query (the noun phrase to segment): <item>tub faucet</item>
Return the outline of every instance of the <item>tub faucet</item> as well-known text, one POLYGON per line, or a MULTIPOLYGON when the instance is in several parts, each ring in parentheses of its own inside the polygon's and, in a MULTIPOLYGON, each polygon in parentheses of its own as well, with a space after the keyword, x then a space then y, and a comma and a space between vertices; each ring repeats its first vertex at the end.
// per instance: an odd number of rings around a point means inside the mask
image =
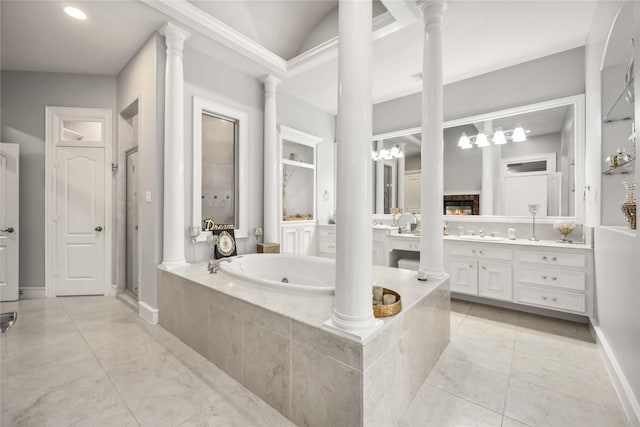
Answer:
POLYGON ((214 273, 214 274, 218 272, 220 268, 220 264, 223 262, 229 262, 233 261, 229 258, 220 258, 222 259, 214 260, 210 260, 208 264, 208 270, 210 274, 214 273))

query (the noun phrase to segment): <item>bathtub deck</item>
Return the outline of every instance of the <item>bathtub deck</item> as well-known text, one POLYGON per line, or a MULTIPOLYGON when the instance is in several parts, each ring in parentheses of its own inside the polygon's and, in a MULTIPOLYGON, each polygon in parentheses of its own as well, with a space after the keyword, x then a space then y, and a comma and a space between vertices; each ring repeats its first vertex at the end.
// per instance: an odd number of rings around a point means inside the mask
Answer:
POLYGON ((244 385, 298 425, 362 425, 395 423, 411 400, 449 341, 449 281, 423 282, 416 280, 415 272, 385 267, 374 266, 375 275, 383 285, 401 293, 404 309, 395 316, 384 318, 384 325, 362 343, 337 335, 322 324, 332 316, 334 295, 312 295, 286 292, 232 279, 223 273, 208 274, 205 262, 168 271, 159 269, 158 304, 161 325, 244 385))

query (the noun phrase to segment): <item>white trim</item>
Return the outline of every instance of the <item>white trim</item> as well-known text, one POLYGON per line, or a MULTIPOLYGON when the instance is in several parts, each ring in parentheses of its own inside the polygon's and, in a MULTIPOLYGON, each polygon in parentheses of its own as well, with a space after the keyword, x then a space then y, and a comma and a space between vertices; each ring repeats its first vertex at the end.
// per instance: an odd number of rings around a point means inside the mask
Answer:
MULTIPOLYGON (((238 223, 235 230, 235 238, 245 238, 249 236, 248 229, 248 178, 249 169, 248 156, 248 113, 230 107, 217 102, 194 96, 193 101, 193 162, 192 226, 202 227, 202 203, 201 199, 202 191, 202 123, 201 116, 204 111, 217 115, 228 117, 238 122, 238 161, 235 166, 238 172, 238 189, 237 193, 238 201, 238 223)), ((209 233, 201 232, 195 241, 200 242, 206 242, 206 238, 209 233)))
POLYGON ((159 310, 150 306, 146 303, 142 301, 138 301, 138 315, 148 322, 153 325, 158 324, 158 316, 159 310))
POLYGON ((315 147, 318 143, 322 141, 322 138, 284 125, 279 126, 280 140, 286 140, 305 145, 311 147, 315 147))
POLYGON ((104 195, 105 225, 104 295, 115 295, 115 288, 112 284, 112 251, 114 230, 112 230, 112 191, 113 181, 111 164, 113 159, 114 142, 113 135, 113 111, 109 109, 45 106, 45 293, 47 297, 55 297, 56 293, 54 276, 55 258, 55 227, 54 218, 56 213, 54 203, 56 195, 55 179, 56 147, 65 146, 104 148, 104 155, 105 191, 104 195), (79 143, 75 141, 65 141, 60 139, 57 134, 58 124, 66 118, 85 120, 89 119, 103 122, 103 139, 101 143, 91 142, 79 143))
POLYGON ((602 330, 598 326, 590 325, 593 330, 591 335, 595 335, 597 343, 603 356, 604 361, 617 393, 629 421, 631 425, 640 425, 640 404, 638 398, 635 394, 619 363, 602 330))
POLYGON ((42 287, 19 287, 19 300, 28 299, 38 299, 46 297, 46 289, 43 285, 42 287))
POLYGON ((407 26, 414 24, 422 14, 418 9, 416 1, 414 1, 381 0, 381 2, 398 23, 407 26))

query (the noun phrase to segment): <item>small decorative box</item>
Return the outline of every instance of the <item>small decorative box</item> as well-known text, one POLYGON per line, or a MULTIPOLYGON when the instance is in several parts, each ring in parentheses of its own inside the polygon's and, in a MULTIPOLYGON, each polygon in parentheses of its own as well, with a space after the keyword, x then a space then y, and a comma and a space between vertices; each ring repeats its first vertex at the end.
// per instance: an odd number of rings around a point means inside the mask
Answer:
POLYGON ((278 243, 258 243, 257 246, 257 252, 260 253, 280 253, 280 244, 278 243))

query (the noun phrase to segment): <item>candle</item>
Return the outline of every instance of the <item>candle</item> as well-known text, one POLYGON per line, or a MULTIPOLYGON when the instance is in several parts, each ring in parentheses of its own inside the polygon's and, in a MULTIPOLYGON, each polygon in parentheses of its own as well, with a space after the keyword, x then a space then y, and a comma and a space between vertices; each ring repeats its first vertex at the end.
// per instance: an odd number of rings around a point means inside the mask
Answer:
POLYGON ((375 300, 380 302, 381 301, 383 300, 383 287, 379 286, 373 286, 373 295, 375 300))
POLYGON ((383 296, 383 301, 384 305, 388 305, 392 304, 396 302, 396 296, 392 294, 386 294, 384 295, 383 296))

